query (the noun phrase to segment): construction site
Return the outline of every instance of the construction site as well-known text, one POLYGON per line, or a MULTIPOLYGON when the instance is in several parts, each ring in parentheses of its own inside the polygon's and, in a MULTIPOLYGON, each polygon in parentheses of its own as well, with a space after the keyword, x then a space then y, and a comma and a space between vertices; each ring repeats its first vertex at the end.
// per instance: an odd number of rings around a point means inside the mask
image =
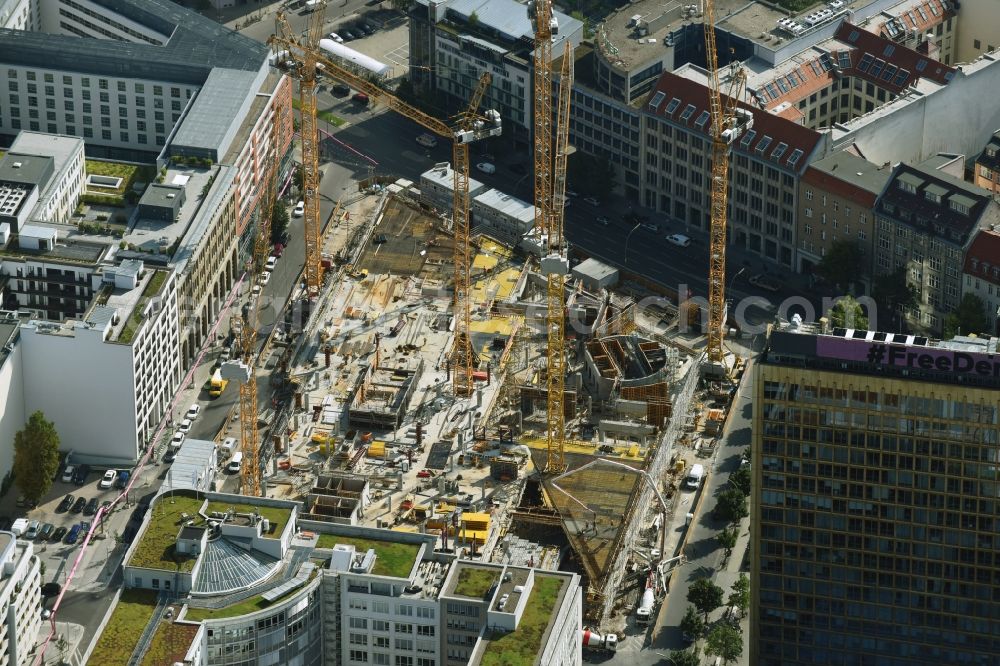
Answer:
POLYGON ((485 561, 576 571, 583 577, 585 623, 623 636, 634 625, 649 624, 668 587, 671 569, 683 561, 684 528, 702 494, 699 475, 694 494, 681 492, 685 475, 716 450, 743 361, 723 348, 726 148, 746 120, 728 104, 714 111, 714 174, 712 241, 706 338, 668 336, 679 318, 698 315, 632 279, 608 280, 618 271, 593 259, 571 261, 563 230, 572 59, 567 41, 559 72, 553 72, 555 24, 547 1, 527 6, 535 27, 534 78, 534 207, 500 193, 489 197, 511 210, 533 210, 533 228, 497 237, 486 232, 505 222, 500 212, 479 226, 470 206, 469 144, 501 135, 499 113, 478 108, 491 79, 483 73, 466 110, 448 124, 412 107, 317 50, 322 20, 315 20, 302 38, 281 22, 270 44, 293 60, 301 94, 307 266, 301 300, 309 305, 305 326, 283 338, 276 385, 291 394, 283 413, 254 419, 256 373, 248 371, 251 343, 240 369, 242 448, 251 460, 267 461, 266 466, 244 465, 241 491, 304 502, 303 516, 313 520, 435 534, 441 549, 485 561), (315 87, 319 69, 454 144, 452 162, 434 167, 452 184, 444 200, 406 179, 363 182, 360 193, 323 223, 310 193, 318 181, 315 87))

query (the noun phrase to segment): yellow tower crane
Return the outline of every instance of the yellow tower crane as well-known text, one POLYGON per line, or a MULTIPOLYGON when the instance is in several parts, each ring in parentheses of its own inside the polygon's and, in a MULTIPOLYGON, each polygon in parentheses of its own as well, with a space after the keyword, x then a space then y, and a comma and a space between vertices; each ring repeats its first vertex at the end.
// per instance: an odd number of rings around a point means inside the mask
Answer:
MULTIPOLYGON (((533 61, 534 202, 535 206, 535 226, 545 237, 545 249, 541 261, 541 270, 547 279, 546 301, 547 361, 546 391, 547 395, 547 424, 546 435, 547 453, 545 474, 561 473, 565 468, 565 406, 564 402, 565 380, 565 277, 569 271, 562 226, 563 192, 554 191, 555 180, 559 181, 561 190, 565 187, 565 156, 554 160, 552 97, 552 40, 559 30, 549 0, 530 0, 527 7, 529 18, 534 21, 535 39, 533 61), (560 163, 563 170, 561 177, 556 169, 560 163)), ((568 120, 569 88, 567 84, 565 91, 566 116, 568 120)), ((571 70, 565 70, 568 79, 571 70)))
MULTIPOLYGON (((471 318, 469 297, 471 278, 471 265, 469 229, 469 144, 500 135, 502 130, 499 112, 489 109, 480 115, 478 108, 491 81, 489 72, 481 76, 466 110, 459 115, 454 127, 407 104, 369 80, 349 70, 326 55, 318 45, 318 32, 315 40, 310 29, 309 41, 300 40, 291 30, 283 13, 279 12, 276 19, 278 34, 272 36, 267 43, 277 52, 285 51, 296 64, 301 77, 309 73, 304 63, 312 64, 312 90, 315 86, 315 70, 320 65, 324 74, 367 95, 372 103, 379 102, 391 110, 417 123, 434 134, 453 141, 453 224, 455 275, 453 300, 455 323, 454 345, 450 356, 453 369, 453 387, 456 395, 466 396, 472 392, 475 357, 470 335, 471 318)), ((307 140, 307 104, 303 95, 302 112, 302 131, 304 183, 318 183, 318 166, 314 141, 312 167, 305 158, 307 140), (310 180, 311 169, 314 177, 310 180)), ((312 117, 310 137, 316 138, 315 94, 308 112, 312 117)), ((317 252, 315 260, 319 267, 318 236, 318 204, 317 200, 317 252)), ((306 198, 306 213, 310 209, 306 198)))
POLYGON ((725 278, 726 262, 728 163, 732 144, 741 134, 752 126, 753 118, 750 112, 737 106, 742 97, 746 78, 745 70, 734 64, 731 68, 728 84, 729 88, 724 99, 721 92, 718 65, 713 0, 704 0, 704 26, 710 102, 712 151, 710 246, 709 251, 709 276, 707 366, 714 373, 727 374, 724 363, 723 336, 726 314, 725 278))

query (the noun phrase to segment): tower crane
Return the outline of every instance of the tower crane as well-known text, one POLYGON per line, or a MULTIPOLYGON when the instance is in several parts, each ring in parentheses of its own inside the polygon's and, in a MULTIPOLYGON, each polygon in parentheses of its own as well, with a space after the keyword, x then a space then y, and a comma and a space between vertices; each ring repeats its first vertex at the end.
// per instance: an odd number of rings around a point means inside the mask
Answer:
MULTIPOLYGON (((552 474, 564 471, 565 426, 564 401, 565 379, 565 342, 564 285, 569 266, 562 230, 563 192, 557 193, 553 188, 555 178, 565 187, 565 159, 553 160, 552 71, 551 57, 553 36, 558 33, 558 25, 549 0, 530 0, 527 7, 529 18, 534 21, 535 35, 533 62, 534 199, 535 209, 535 225, 545 236, 545 248, 541 263, 541 271, 547 278, 546 300, 547 362, 547 418, 546 441, 547 454, 545 473, 552 474), (561 177, 555 169, 561 164, 563 172, 561 177)), ((568 117, 569 89, 567 85, 566 111, 568 117)))
POLYGON ((723 335, 726 313, 725 286, 728 180, 729 153, 735 140, 753 125, 753 117, 750 111, 737 107, 738 101, 742 98, 746 79, 746 72, 736 64, 731 65, 728 80, 729 89, 724 100, 720 85, 714 14, 714 0, 704 0, 704 26, 711 120, 710 134, 712 140, 710 224, 708 322, 707 365, 712 371, 727 374, 724 363, 723 335))
MULTIPOLYGON (((455 274, 453 304, 455 324, 454 343, 450 358, 453 370, 453 387, 456 395, 467 396, 472 392, 475 355, 471 342, 470 330, 471 318, 469 296, 471 277, 471 265, 469 231, 469 144, 500 135, 502 130, 499 112, 491 109, 480 114, 478 108, 491 81, 490 73, 482 73, 469 105, 453 126, 405 103, 371 81, 347 69, 327 56, 319 46, 320 31, 310 29, 306 40, 299 39, 291 30, 283 13, 279 12, 276 19, 276 33, 267 42, 277 52, 286 51, 289 58, 295 62, 304 87, 307 77, 311 75, 311 106, 304 95, 301 103, 304 183, 306 187, 306 214, 309 210, 309 183, 314 184, 312 189, 316 215, 316 256, 311 260, 307 251, 306 262, 315 261, 317 274, 319 270, 319 240, 318 203, 315 186, 318 181, 318 163, 316 145, 315 71, 319 65, 323 73, 367 95, 372 102, 380 102, 393 111, 415 122, 436 135, 453 141, 453 225, 455 274), (311 161, 306 160, 307 144, 311 145, 311 161), (307 136, 307 115, 311 116, 310 130, 307 136)), ((307 226, 307 244, 310 235, 307 226)))

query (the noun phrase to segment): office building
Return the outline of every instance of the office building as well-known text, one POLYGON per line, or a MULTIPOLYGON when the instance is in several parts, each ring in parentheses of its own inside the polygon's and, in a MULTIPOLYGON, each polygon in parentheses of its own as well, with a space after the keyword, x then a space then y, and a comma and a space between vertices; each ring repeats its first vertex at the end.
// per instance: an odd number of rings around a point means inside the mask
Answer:
POLYGON ((1000 546, 997 527, 1000 369, 996 339, 964 338, 943 342, 899 334, 837 329, 830 332, 791 328, 772 331, 755 367, 753 409, 751 543, 753 558, 750 663, 766 666, 877 664, 889 666, 937 664, 995 664, 1000 657, 1000 546))
POLYGON ((376 529, 304 519, 297 502, 175 489, 157 496, 124 560, 126 586, 179 593, 182 610, 177 617, 160 619, 160 624, 185 626, 190 645, 185 655, 193 666, 232 664, 233 655, 252 663, 286 663, 346 666, 449 666, 505 663, 507 655, 526 663, 566 666, 581 665, 580 629, 582 597, 577 574, 460 560, 451 552, 436 552, 436 536, 376 529))
POLYGON ((1000 307, 1000 233, 995 229, 985 228, 978 231, 965 253, 963 268, 962 296, 969 294, 976 296, 983 302, 984 312, 987 322, 987 329, 983 331, 961 331, 965 333, 987 333, 993 335, 998 333, 998 323, 1000 307))
POLYGON ((796 234, 799 241, 796 270, 801 273, 810 274, 836 242, 855 242, 862 254, 862 263, 857 268, 856 285, 861 286, 860 293, 869 292, 872 275, 875 203, 892 173, 887 165, 875 165, 850 152, 842 151, 811 163, 800 179, 797 201, 796 234))
POLYGON ((30 541, 19 539, 11 532, 0 532, 0 606, 3 610, 0 625, 0 663, 12 666, 21 666, 32 663, 34 656, 35 641, 42 623, 41 616, 42 609, 40 559, 33 555, 33 547, 30 541))
POLYGON ((875 275, 890 274, 901 268, 905 270, 907 283, 914 289, 918 303, 905 313, 912 326, 940 335, 946 315, 957 307, 962 293, 962 268, 968 247, 980 229, 1000 223, 1000 208, 987 191, 970 184, 939 168, 962 162, 952 156, 935 157, 918 165, 902 163, 895 168, 876 204, 875 217, 875 275))

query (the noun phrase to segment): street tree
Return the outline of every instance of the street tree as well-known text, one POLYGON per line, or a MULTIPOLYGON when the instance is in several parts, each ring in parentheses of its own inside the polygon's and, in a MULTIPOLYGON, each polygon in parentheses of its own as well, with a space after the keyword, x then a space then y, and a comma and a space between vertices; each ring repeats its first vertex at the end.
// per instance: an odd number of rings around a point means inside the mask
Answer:
POLYGON ((731 625, 724 623, 719 623, 708 634, 706 642, 706 653, 711 656, 721 657, 725 665, 738 659, 743 652, 743 638, 741 632, 731 625))
POLYGON ((906 282, 906 269, 902 267, 891 273, 877 276, 873 282, 872 296, 879 308, 888 313, 894 313, 898 308, 906 309, 917 305, 917 296, 915 290, 906 282))
POLYGON ((869 321, 864 309, 858 301, 853 296, 843 296, 838 298, 827 314, 832 324, 837 327, 852 328, 862 330, 867 330, 869 321))
POLYGON ((729 480, 730 486, 742 492, 745 496, 749 496, 751 489, 752 477, 750 468, 742 465, 739 469, 731 474, 729 480))
POLYGON ((281 239, 286 235, 289 223, 289 216, 287 208, 282 201, 275 201, 272 212, 270 231, 271 237, 270 239, 272 244, 281 242, 281 239))
POLYGON ((680 650, 672 651, 667 658, 671 666, 700 666, 701 662, 700 656, 697 648, 690 650, 680 650))
POLYGON ((703 578, 692 583, 688 590, 687 601, 692 604, 699 612, 703 614, 703 620, 707 623, 709 614, 723 604, 723 589, 707 578, 703 578))
POLYGON ((719 519, 724 520, 729 523, 737 523, 749 515, 746 497, 741 492, 733 487, 724 491, 719 495, 715 509, 715 516, 719 519))
POLYGON ((732 528, 727 528, 718 533, 717 538, 720 544, 725 550, 725 554, 727 558, 731 556, 732 552, 736 545, 738 537, 738 533, 736 529, 732 528))
POLYGON ((729 606, 736 607, 739 611, 741 616, 744 614, 750 603, 750 583, 749 579, 745 573, 740 573, 739 578, 733 583, 732 590, 728 598, 728 602, 729 606))
POLYGON ((697 609, 693 606, 688 606, 684 616, 681 621, 679 627, 684 635, 691 640, 697 640, 703 636, 705 628, 705 622, 698 613, 697 609))
POLYGON ((864 260, 862 251, 858 243, 849 239, 842 239, 832 243, 830 247, 817 265, 815 270, 822 278, 839 287, 846 289, 857 279, 861 272, 864 260))
POLYGON ((963 296, 956 309, 945 318, 944 327, 944 338, 951 338, 956 335, 979 334, 986 333, 989 325, 986 313, 986 306, 982 299, 976 295, 970 293, 963 296))
POLYGON ((52 485, 52 479, 59 467, 59 450, 60 438, 52 422, 45 419, 44 414, 39 410, 31 415, 23 429, 15 434, 14 449, 14 476, 19 489, 29 502, 34 503, 38 501, 48 492, 52 485))

